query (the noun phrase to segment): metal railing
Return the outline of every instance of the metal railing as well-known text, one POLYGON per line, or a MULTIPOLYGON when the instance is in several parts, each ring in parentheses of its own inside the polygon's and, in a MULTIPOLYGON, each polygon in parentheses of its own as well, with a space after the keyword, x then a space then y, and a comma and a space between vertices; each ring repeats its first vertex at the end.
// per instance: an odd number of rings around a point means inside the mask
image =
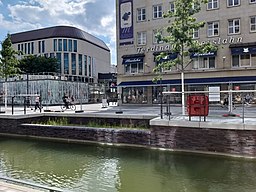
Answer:
MULTIPOLYGON (((245 122, 247 118, 256 118, 256 90, 225 90, 221 91, 186 91, 184 92, 186 100, 185 103, 186 112, 185 116, 189 116, 189 109, 188 100, 189 96, 201 95, 209 97, 209 103, 206 104, 209 108, 209 117, 235 117, 240 118, 242 123, 246 123, 245 122)), ((178 115, 182 115, 181 110, 182 112, 182 104, 173 102, 177 99, 176 97, 180 97, 183 92, 172 91, 174 92, 162 92, 165 100, 164 105, 160 105, 160 117, 165 116, 170 120, 172 116, 178 115)), ((201 121, 201 117, 205 116, 199 114, 199 121, 201 121)), ((193 107, 201 107, 197 104, 198 105, 193 107)), ((204 103, 200 106, 202 107, 204 103)))

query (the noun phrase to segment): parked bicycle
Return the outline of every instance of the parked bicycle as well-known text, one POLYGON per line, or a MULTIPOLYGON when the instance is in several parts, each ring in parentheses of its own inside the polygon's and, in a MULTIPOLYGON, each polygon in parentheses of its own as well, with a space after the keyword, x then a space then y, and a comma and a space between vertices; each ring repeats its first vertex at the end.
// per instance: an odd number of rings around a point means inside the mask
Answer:
POLYGON ((74 111, 75 109, 76 111, 76 105, 73 103, 68 103, 67 105, 65 104, 61 105, 62 112, 63 111, 64 111, 68 109, 70 109, 74 111))

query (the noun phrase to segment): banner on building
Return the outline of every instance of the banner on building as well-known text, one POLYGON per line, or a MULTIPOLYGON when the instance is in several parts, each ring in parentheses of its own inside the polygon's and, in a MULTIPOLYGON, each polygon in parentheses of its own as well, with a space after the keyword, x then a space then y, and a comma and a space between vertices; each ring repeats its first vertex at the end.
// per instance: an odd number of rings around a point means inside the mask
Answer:
POLYGON ((133 40, 134 36, 133 31, 133 0, 119 0, 119 35, 120 45, 131 44, 133 44, 133 40))

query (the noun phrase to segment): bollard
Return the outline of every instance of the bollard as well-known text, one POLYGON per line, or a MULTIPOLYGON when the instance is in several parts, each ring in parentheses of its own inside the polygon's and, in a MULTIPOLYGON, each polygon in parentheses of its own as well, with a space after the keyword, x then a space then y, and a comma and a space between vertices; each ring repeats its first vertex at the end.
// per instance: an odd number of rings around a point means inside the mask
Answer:
POLYGON ((26 97, 24 97, 24 114, 26 114, 26 97))
POLYGON ((12 98, 12 116, 14 113, 14 95, 12 98))

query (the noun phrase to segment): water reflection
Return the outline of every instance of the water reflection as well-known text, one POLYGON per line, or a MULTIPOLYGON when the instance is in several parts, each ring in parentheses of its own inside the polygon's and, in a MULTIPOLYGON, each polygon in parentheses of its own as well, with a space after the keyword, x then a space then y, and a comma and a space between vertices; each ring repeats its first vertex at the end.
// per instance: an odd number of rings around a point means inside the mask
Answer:
POLYGON ((119 148, 91 145, 81 145, 58 143, 43 141, 0 138, 0 175, 51 186, 63 188, 69 191, 98 192, 106 191, 109 192, 170 192, 222 192, 237 191, 248 192, 255 191, 256 161, 252 160, 238 159, 219 157, 175 153, 164 151, 142 149, 124 148, 119 148))

